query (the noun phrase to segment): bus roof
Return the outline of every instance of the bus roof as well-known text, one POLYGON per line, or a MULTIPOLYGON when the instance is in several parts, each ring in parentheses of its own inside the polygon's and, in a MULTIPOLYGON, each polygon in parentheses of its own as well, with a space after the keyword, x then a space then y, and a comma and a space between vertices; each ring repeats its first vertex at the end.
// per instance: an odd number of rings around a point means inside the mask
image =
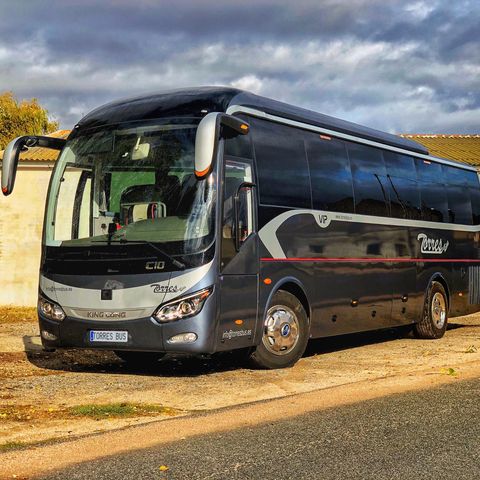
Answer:
POLYGON ((99 107, 88 114, 77 124, 76 129, 101 127, 108 124, 151 119, 172 116, 202 116, 207 112, 219 111, 226 112, 229 107, 236 105, 256 109, 269 114, 304 123, 377 142, 418 153, 428 155, 428 151, 423 145, 408 139, 319 113, 260 96, 238 89, 227 87, 199 87, 168 91, 115 101, 99 107))

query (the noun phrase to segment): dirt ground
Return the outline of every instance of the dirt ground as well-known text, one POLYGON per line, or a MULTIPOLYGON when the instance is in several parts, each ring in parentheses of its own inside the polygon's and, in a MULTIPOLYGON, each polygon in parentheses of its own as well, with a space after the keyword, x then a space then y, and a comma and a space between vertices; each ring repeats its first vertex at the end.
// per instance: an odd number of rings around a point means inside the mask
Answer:
POLYGON ((449 331, 443 339, 435 341, 416 340, 405 335, 404 329, 365 333, 312 341, 304 357, 291 369, 272 371, 253 370, 239 365, 236 359, 225 356, 211 359, 167 357, 157 364, 133 370, 110 352, 72 350, 47 353, 41 350, 34 309, 1 309, 0 314, 0 453, 33 444, 83 435, 184 415, 194 411, 208 410, 346 385, 382 378, 394 378, 426 371, 432 375, 460 378, 468 365, 480 364, 480 314, 451 319, 449 331))

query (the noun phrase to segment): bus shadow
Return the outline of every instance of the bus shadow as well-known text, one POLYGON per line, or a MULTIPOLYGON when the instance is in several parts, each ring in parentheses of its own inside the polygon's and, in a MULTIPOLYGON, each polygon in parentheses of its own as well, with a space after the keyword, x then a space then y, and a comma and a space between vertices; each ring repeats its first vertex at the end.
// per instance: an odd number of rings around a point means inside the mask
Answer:
POLYGON ((379 343, 383 343, 411 336, 409 329, 392 329, 387 330, 371 331, 321 338, 310 340, 305 353, 304 357, 335 352, 379 343))
POLYGON ((218 354, 211 356, 167 355, 159 361, 143 365, 131 365, 121 360, 110 350, 60 349, 53 352, 46 352, 40 349, 32 336, 23 336, 23 341, 26 357, 31 364, 40 369, 65 372, 119 374, 172 377, 193 377, 245 368, 247 356, 246 351, 218 354))
MULTIPOLYGON (((30 363, 38 368, 55 371, 67 372, 113 374, 170 377, 194 377, 249 368, 247 361, 248 351, 243 350, 218 354, 209 356, 166 355, 162 360, 146 365, 131 365, 119 359, 113 352, 105 350, 90 350, 78 349, 58 350, 54 352, 45 352, 38 347, 38 342, 34 341, 34 337, 24 336, 23 341, 27 358, 30 363)), ((414 340, 410 327, 399 327, 390 329, 357 333, 318 339, 310 340, 303 358, 375 344, 388 342, 410 337, 414 340)), ((447 330, 453 330, 465 327, 480 327, 480 325, 466 325, 459 323, 450 323, 447 330)))
MULTIPOLYGON (((330 353, 364 346, 393 341, 406 338, 411 338, 414 342, 415 338, 412 331, 412 325, 387 329, 355 333, 310 340, 303 358, 316 355, 330 353)), ((472 325, 466 325, 459 323, 448 323, 447 331, 465 327, 472 327, 472 325)))

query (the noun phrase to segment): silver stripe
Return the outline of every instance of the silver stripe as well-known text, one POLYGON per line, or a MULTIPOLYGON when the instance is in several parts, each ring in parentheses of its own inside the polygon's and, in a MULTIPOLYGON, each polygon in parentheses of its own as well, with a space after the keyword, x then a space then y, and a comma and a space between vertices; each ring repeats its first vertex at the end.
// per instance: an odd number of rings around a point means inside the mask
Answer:
POLYGON ((419 220, 397 219, 386 217, 372 216, 356 214, 343 213, 306 209, 301 209, 284 212, 274 218, 259 230, 259 237, 273 258, 287 258, 278 240, 276 233, 278 229, 285 221, 294 216, 305 214, 311 214, 320 228, 326 228, 330 225, 332 221, 354 223, 408 227, 426 229, 469 232, 475 233, 480 231, 480 225, 460 225, 448 223, 431 222, 427 222, 419 220))
POLYGON ((200 267, 191 269, 172 279, 169 278, 163 281, 143 285, 135 287, 113 290, 113 300, 101 300, 100 290, 75 287, 50 280, 42 275, 40 277, 40 289, 50 298, 58 303, 63 307, 74 309, 83 309, 100 310, 104 311, 136 309, 153 312, 161 304, 174 299, 179 296, 187 293, 199 283, 209 272, 213 264, 213 261, 200 267), (172 291, 168 291, 171 286, 175 287, 172 291), (160 292, 156 287, 159 286, 160 292))
POLYGON ((452 166, 463 169, 478 172, 477 168, 462 163, 428 155, 421 154, 404 149, 365 139, 364 138, 342 133, 337 131, 319 127, 269 114, 262 111, 238 105, 232 105, 227 110, 226 114, 232 114, 237 112, 241 112, 249 114, 253 116, 270 120, 280 123, 312 131, 329 135, 367 145, 408 155, 427 160, 452 166))

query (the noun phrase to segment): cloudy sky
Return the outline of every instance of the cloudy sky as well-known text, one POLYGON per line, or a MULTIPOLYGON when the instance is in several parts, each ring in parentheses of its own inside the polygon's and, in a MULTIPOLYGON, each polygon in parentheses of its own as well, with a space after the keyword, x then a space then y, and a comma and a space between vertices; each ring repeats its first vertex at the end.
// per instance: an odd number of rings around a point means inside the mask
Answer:
POLYGON ((480 125, 480 2, 476 0, 285 0, 174 0, 43 0, 0 0, 0 90, 11 90, 20 98, 37 97, 64 128, 69 128, 91 109, 112 99, 177 87, 203 85, 231 85, 390 132, 423 133, 479 133, 480 125))

